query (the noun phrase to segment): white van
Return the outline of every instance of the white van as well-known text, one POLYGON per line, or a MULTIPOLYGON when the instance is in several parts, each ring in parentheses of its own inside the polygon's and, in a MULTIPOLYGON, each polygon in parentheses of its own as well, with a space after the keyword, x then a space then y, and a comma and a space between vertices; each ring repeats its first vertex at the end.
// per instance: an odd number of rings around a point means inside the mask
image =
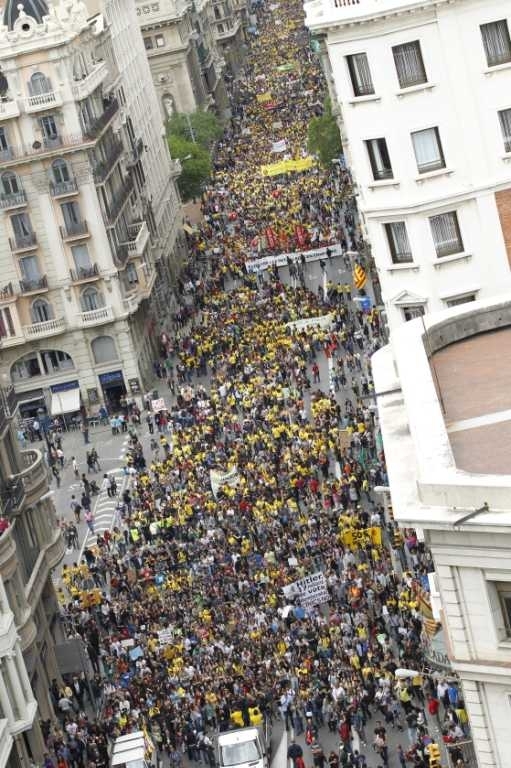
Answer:
POLYGON ((270 757, 269 752, 269 746, 266 742, 265 735, 261 727, 248 727, 227 731, 219 734, 217 738, 218 756, 218 764, 220 768, 269 768, 270 757))
POLYGON ((110 763, 111 768, 154 768, 155 764, 151 759, 154 752, 154 748, 150 739, 145 735, 143 731, 138 731, 117 738, 114 743, 110 763))

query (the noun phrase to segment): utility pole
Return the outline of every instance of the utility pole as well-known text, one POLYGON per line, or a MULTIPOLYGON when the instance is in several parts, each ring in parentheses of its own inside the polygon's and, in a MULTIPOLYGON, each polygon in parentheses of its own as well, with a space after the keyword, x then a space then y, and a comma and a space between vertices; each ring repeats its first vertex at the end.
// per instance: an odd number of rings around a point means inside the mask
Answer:
POLYGON ((188 113, 184 113, 184 115, 187 125, 191 141, 195 144, 197 143, 196 140, 196 136, 188 113))

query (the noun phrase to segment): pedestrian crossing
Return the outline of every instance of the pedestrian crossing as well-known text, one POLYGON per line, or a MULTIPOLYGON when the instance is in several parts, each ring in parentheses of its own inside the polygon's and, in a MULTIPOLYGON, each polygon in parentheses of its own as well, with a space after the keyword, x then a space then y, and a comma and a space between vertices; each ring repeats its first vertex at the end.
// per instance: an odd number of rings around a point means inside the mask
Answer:
POLYGON ((127 477, 122 468, 118 467, 107 474, 114 477, 117 485, 117 495, 113 497, 108 496, 107 489, 102 488, 96 499, 93 509, 94 519, 94 534, 87 529, 82 545, 80 553, 80 560, 85 549, 95 545, 97 541, 97 535, 113 528, 116 523, 117 507, 127 483, 127 477))

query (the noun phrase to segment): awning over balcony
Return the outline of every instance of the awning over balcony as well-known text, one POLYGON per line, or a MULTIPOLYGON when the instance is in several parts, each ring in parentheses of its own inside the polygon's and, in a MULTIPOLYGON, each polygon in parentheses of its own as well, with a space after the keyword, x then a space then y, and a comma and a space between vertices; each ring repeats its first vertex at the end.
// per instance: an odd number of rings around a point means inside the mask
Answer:
POLYGON ((77 412, 80 408, 80 391, 78 387, 62 391, 52 392, 51 407, 51 415, 55 416, 63 414, 77 412))

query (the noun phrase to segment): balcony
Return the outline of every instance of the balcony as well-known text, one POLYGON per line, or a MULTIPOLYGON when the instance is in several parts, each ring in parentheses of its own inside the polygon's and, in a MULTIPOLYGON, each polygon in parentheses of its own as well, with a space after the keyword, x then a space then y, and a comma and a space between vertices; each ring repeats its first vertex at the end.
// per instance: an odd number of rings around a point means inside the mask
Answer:
POLYGON ((37 238, 35 232, 30 232, 29 234, 23 235, 17 235, 13 238, 9 238, 10 247, 12 252, 14 253, 23 251, 32 250, 36 247, 37 243, 37 238))
POLYGON ((78 325, 81 327, 88 327, 102 324, 112 322, 115 320, 113 309, 111 306, 108 306, 80 313, 78 316, 78 325))
POLYGON ((78 192, 78 187, 75 177, 66 181, 58 182, 50 181, 50 192, 51 196, 55 198, 67 196, 75 194, 78 192))
POLYGON ((4 516, 10 518, 22 506, 25 496, 25 489, 22 481, 18 476, 10 481, 7 489, 1 495, 1 505, 4 516))
POLYGON ((133 190, 134 185, 131 177, 126 177, 118 192, 113 195, 110 203, 109 204, 109 211, 107 215, 108 222, 108 226, 114 226, 118 217, 125 205, 128 199, 133 190))
POLYGON ((23 332, 26 339, 31 340, 56 335, 65 331, 66 329, 66 319, 61 317, 37 323, 23 327, 23 332))
POLYGON ((15 479, 20 479, 24 487, 24 491, 27 498, 27 503, 32 503, 40 498, 48 489, 48 473, 41 451, 35 449, 21 450, 23 463, 25 468, 18 474, 12 477, 15 479))
POLYGON ((95 183, 100 184, 104 183, 110 174, 119 158, 120 158, 124 150, 122 142, 116 142, 106 149, 106 156, 104 160, 96 164, 93 168, 93 174, 95 183))
POLYGON ((136 142, 134 146, 129 154, 127 165, 129 168, 136 164, 139 160, 144 150, 144 145, 143 141, 140 137, 136 142))
POLYGON ((16 562, 16 546, 13 534, 13 525, 11 524, 0 536, 0 572, 4 575, 7 573, 11 574, 16 562))
POLYGON ((86 126, 84 132, 86 136, 91 139, 97 139, 116 114, 119 108, 119 102, 115 99, 113 99, 105 105, 102 114, 90 124, 86 126))
POLYGON ((44 291, 46 291, 48 288, 47 276, 45 275, 39 278, 30 279, 26 278, 19 282, 20 287, 20 291, 22 294, 26 294, 44 291))
POLYGON ((121 243, 114 246, 114 261, 117 266, 124 266, 129 256, 129 252, 128 247, 125 243, 121 243))
POLYGON ((28 113, 32 113, 52 108, 61 106, 63 102, 60 92, 61 91, 56 90, 52 91, 49 91, 45 93, 33 95, 24 98, 24 103, 25 111, 28 113))
POLYGON ((238 18, 234 19, 231 17, 225 17, 215 25, 215 35, 217 40, 221 41, 226 40, 236 35, 240 27, 240 21, 238 18))
POLYGON ((2 120, 19 117, 20 111, 17 100, 12 100, 6 101, 0 100, 0 120, 2 120))
POLYGON ((136 312, 138 308, 141 301, 141 296, 136 293, 136 294, 125 299, 124 300, 124 307, 127 314, 132 314, 136 312))
POLYGON ((71 269, 70 272, 71 282, 76 283, 93 280, 99 278, 99 269, 97 264, 94 263, 87 267, 81 267, 75 270, 71 269))
POLYGON ((80 81, 77 81, 72 87, 73 97, 79 101, 89 96, 104 80, 108 72, 106 62, 98 62, 89 74, 80 81))
POLYGON ((89 232, 87 223, 84 219, 79 221, 71 222, 66 223, 64 226, 60 226, 60 231, 62 239, 66 241, 71 240, 78 239, 89 236, 89 232))
POLYGON ((0 289, 0 302, 4 302, 9 301, 15 297, 15 293, 14 288, 12 282, 10 282, 6 285, 0 289))
POLYGON ((149 239, 149 232, 146 221, 139 222, 128 227, 128 232, 131 239, 126 243, 128 250, 129 256, 143 256, 147 244, 149 239))
POLYGON ((22 207, 27 204, 26 192, 23 190, 17 193, 5 194, 0 194, 0 208, 5 210, 22 207))
POLYGON ((14 388, 11 386, 5 389, 0 389, 0 432, 2 432, 9 419, 15 414, 17 407, 17 400, 14 388))
POLYGON ((62 154, 80 147, 86 149, 92 147, 94 143, 94 139, 85 137, 82 133, 79 134, 60 134, 56 137, 42 141, 37 140, 30 144, 12 145, 4 150, 0 150, 0 161, 2 161, 2 168, 11 166, 26 162, 29 158, 38 157, 46 158, 51 156, 56 153, 62 154))

